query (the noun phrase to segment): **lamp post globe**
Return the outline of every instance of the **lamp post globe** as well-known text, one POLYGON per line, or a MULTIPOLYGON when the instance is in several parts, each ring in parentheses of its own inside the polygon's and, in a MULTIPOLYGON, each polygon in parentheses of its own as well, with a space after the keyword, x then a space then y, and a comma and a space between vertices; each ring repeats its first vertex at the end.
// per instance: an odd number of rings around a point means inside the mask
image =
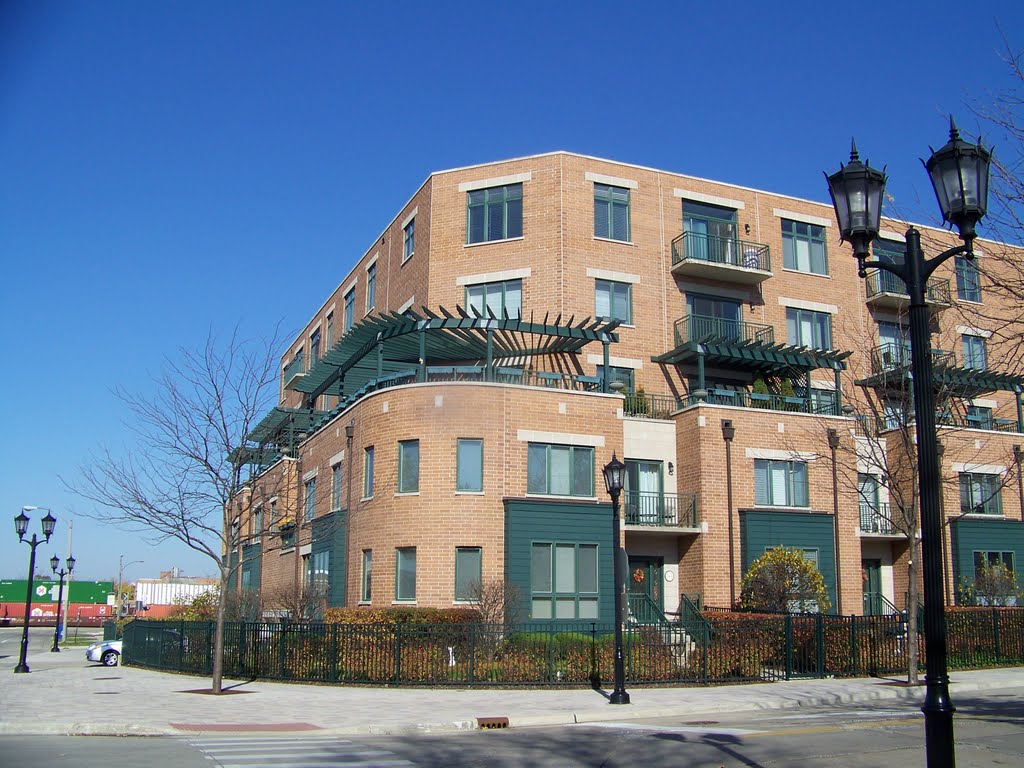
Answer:
POLYGON ((886 174, 861 163, 854 143, 849 163, 832 175, 826 174, 842 240, 852 245, 861 277, 866 277, 866 266, 888 272, 903 280, 910 298, 909 316, 918 474, 918 490, 922 547, 926 654, 925 738, 928 768, 952 768, 955 764, 953 729, 954 707, 950 698, 947 666, 940 477, 936 426, 929 310, 924 296, 927 280, 939 265, 959 254, 971 259, 976 223, 986 214, 990 150, 962 141, 951 118, 949 142, 925 162, 944 220, 957 227, 962 243, 928 259, 921 248, 920 232, 912 226, 906 230, 906 255, 902 264, 868 259, 870 245, 879 232, 886 174))

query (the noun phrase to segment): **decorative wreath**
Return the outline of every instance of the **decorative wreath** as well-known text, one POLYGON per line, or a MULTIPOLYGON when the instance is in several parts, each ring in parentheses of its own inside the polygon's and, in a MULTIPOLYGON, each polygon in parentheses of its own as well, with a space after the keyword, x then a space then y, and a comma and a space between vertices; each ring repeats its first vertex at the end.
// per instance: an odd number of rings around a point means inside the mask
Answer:
POLYGON ((645 579, 645 571, 641 568, 636 568, 632 575, 634 581, 638 583, 643 583, 645 579))

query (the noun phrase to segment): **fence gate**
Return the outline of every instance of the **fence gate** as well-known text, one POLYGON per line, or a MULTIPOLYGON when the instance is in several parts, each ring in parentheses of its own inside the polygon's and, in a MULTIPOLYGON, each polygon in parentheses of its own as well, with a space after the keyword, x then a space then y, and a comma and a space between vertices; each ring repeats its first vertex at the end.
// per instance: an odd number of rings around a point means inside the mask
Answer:
POLYGON ((801 678, 818 678, 824 676, 824 645, 823 616, 819 614, 809 615, 787 615, 785 619, 786 679, 801 678))

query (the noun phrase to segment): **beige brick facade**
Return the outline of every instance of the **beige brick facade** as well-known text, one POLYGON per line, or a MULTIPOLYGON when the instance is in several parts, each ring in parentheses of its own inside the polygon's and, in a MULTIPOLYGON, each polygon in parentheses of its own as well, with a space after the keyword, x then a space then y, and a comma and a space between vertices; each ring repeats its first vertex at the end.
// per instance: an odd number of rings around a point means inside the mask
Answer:
MULTIPOLYGON (((345 332, 345 296, 354 291, 354 318, 427 309, 434 313, 466 306, 466 286, 503 280, 521 280, 523 319, 574 326, 596 315, 595 280, 629 284, 632 316, 609 349, 612 365, 632 368, 637 391, 676 399, 676 408, 648 438, 628 411, 629 395, 471 381, 410 382, 368 394, 343 408, 321 395, 316 406, 335 413, 254 483, 264 510, 259 582, 263 590, 295 582, 314 543, 313 527, 302 515, 302 485, 316 476, 315 520, 334 516, 344 528, 344 586, 331 595, 332 604, 359 604, 363 551, 373 551, 372 605, 395 603, 395 549, 416 548, 415 605, 455 605, 455 548, 479 547, 484 581, 507 578, 508 499, 545 499, 527 488, 527 446, 532 442, 593 447, 593 493, 572 501, 606 504, 600 470, 615 451, 622 458, 659 464, 663 494, 697 494, 699 525, 627 526, 623 539, 628 554, 661 562, 658 600, 666 611, 677 610, 680 593, 701 594, 706 604, 723 606, 739 594, 744 562, 741 514, 797 512, 834 526, 835 584, 844 614, 862 612, 865 561, 881 563, 881 593, 899 605, 906 590, 907 540, 863 529, 857 476, 873 473, 856 454, 866 421, 857 416, 879 409, 879 388, 854 384, 871 378, 871 349, 879 344, 878 322, 900 322, 907 308, 869 302, 850 249, 840 243, 830 205, 570 153, 554 153, 431 174, 323 303, 282 357, 283 368, 301 347, 310 360, 310 337, 319 328, 325 352, 329 314, 334 344, 345 332), (772 326, 776 345, 787 345, 787 309, 830 314, 833 350, 849 352, 839 377, 840 398, 857 412, 827 415, 696 402, 695 364, 654 362, 676 346, 673 323, 688 314, 687 296, 714 296, 740 303, 739 321, 772 326), (718 278, 673 272, 672 242, 683 233, 683 205, 689 200, 735 210, 735 238, 769 247, 771 276, 758 283, 720 273, 718 278), (509 183, 522 184, 522 237, 467 245, 467 195, 471 190, 509 183), (754 494, 757 461, 799 461, 807 466, 807 505, 766 504, 754 494), (824 226, 827 275, 787 269, 783 262, 783 219, 824 226), (629 189, 629 240, 617 241, 594 236, 595 182, 629 189), (455 492, 457 439, 481 439, 484 447, 483 492, 455 492), (419 441, 419 481, 416 493, 397 493, 398 442, 419 441), (365 450, 374 449, 373 495, 363 498, 365 450), (721 420, 730 418, 736 430, 727 463, 721 420), (404 259, 402 230, 414 221, 415 251, 404 259), (294 544, 282 546, 280 522, 295 521, 294 544), (375 303, 367 307, 367 269, 375 266, 375 303), (834 428, 841 442, 834 468, 826 431, 834 428), (270 521, 266 509, 272 487, 279 519, 270 521), (335 465, 340 467, 340 492, 332 490, 335 465), (833 495, 833 469, 840 491, 833 495)), ((1022 521, 1012 446, 1019 444, 1017 395, 1007 390, 949 393, 961 410, 974 402, 1000 421, 1001 429, 943 427, 943 492, 948 552, 956 548, 951 532, 961 516, 959 474, 980 468, 1001 478, 1001 519, 1022 521)), ((1013 368, 1002 356, 998 322, 1005 310, 958 300, 952 261, 937 276, 952 282, 952 306, 936 309, 933 346, 960 354, 964 334, 987 338, 989 369, 1013 368)), ((520 360, 526 368, 594 377, 604 352, 598 342, 577 353, 520 360)), ((709 361, 705 375, 744 392, 756 376, 752 364, 709 361)), ((905 482, 906 457, 891 437, 885 444, 893 482, 905 482)), ((946 231, 924 228, 925 245, 930 251, 956 242, 946 231)), ((836 389, 834 370, 822 366, 809 373, 815 387, 836 389)), ((281 384, 282 407, 306 408, 305 396, 281 384)), ((903 231, 899 222, 885 222, 884 230, 903 231)), ((242 529, 256 537, 249 518, 242 529)))

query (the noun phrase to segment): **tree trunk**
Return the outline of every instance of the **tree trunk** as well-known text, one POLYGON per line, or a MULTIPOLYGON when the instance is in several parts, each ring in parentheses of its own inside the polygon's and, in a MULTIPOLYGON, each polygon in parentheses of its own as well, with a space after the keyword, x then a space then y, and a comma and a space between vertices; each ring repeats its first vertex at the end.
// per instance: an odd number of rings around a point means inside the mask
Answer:
POLYGON ((918 591, 919 543, 916 535, 910 535, 910 563, 908 567, 907 616, 907 626, 908 657, 907 679, 909 685, 918 685, 918 658, 919 654, 918 637, 918 591))
POLYGON ((212 694, 222 694, 224 624, 225 620, 229 582, 228 572, 222 569, 216 616, 212 671, 212 694))

